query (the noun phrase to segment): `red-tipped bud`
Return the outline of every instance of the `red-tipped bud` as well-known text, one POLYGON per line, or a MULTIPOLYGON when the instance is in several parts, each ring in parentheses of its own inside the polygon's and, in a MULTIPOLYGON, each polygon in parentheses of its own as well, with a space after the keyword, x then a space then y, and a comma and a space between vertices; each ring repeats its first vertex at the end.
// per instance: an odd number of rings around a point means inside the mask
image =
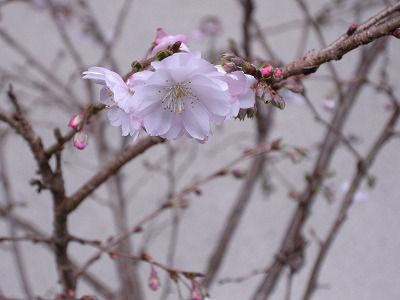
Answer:
POLYGON ((278 68, 277 67, 274 71, 274 75, 273 73, 274 78, 279 80, 283 78, 283 74, 284 75, 282 70, 278 68))
POLYGON ((269 78, 273 73, 273 67, 271 65, 267 65, 265 66, 261 69, 261 73, 264 78, 269 78))
POLYGON ((86 132, 82 131, 77 131, 79 132, 76 132, 73 138, 73 141, 74 147, 80 150, 81 150, 85 149, 88 144, 88 136, 86 132))
POLYGON ((148 281, 148 285, 151 290, 153 291, 157 291, 159 289, 160 285, 160 281, 157 273, 154 267, 155 266, 151 266, 151 269, 148 281))
POLYGON ((84 120, 85 117, 83 112, 81 112, 72 117, 69 123, 69 126, 75 130, 77 131, 81 130, 83 126, 84 120))

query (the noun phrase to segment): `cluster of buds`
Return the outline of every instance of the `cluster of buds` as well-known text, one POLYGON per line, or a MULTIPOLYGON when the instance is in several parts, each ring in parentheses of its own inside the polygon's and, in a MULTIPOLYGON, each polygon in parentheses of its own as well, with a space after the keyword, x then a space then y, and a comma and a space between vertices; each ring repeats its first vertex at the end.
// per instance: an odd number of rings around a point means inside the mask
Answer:
POLYGON ((256 96, 259 100, 260 99, 266 103, 270 103, 274 106, 280 109, 284 109, 285 106, 285 102, 281 96, 265 82, 261 81, 257 83, 256 90, 256 96))
POLYGON ((81 150, 85 149, 88 144, 88 134, 83 130, 84 124, 86 120, 86 116, 84 112, 81 112, 72 117, 69 123, 69 127, 70 127, 76 131, 73 138, 73 143, 74 147, 80 150, 81 150))
POLYGON ((261 78, 261 72, 252 64, 248 62, 242 58, 230 53, 224 53, 221 58, 221 64, 225 71, 229 73, 232 72, 241 70, 242 71, 247 74, 254 76, 256 78, 261 78))
POLYGON ((276 68, 270 65, 266 64, 261 69, 261 73, 263 78, 269 80, 273 79, 274 80, 282 80, 284 75, 282 70, 280 68, 276 68))

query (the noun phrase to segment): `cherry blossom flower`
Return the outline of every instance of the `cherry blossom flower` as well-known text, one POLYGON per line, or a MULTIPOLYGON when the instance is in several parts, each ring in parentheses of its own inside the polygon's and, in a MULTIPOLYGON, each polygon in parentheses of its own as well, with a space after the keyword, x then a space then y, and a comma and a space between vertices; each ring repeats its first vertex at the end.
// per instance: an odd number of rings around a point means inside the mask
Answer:
POLYGON ((137 114, 136 111, 138 103, 132 102, 132 96, 134 93, 135 86, 143 84, 152 73, 149 71, 145 71, 133 74, 126 82, 116 73, 104 68, 97 67, 93 67, 82 74, 84 74, 83 78, 92 80, 101 85, 104 85, 100 92, 100 102, 108 106, 109 108, 107 116, 112 126, 121 127, 123 137, 129 135, 135 139, 137 138, 142 127, 142 121, 137 114))
POLYGON ((168 35, 162 28, 158 28, 157 31, 156 38, 154 42, 155 46, 152 50, 150 56, 154 56, 161 51, 165 50, 170 46, 174 45, 177 42, 182 42, 180 47, 179 49, 180 51, 189 52, 189 49, 187 45, 188 43, 188 37, 184 35, 180 34, 176 35, 168 35))
POLYGON ((153 62, 154 73, 150 76, 144 84, 135 87, 132 103, 140 103, 138 110, 140 115, 143 119, 143 125, 148 135, 159 136, 169 139, 175 139, 186 134, 203 143, 211 133, 211 125, 216 123, 216 120, 226 119, 231 114, 231 96, 228 85, 225 81, 220 79, 221 74, 213 65, 201 58, 200 54, 186 53, 177 53, 159 62, 153 62))
POLYGON ((256 80, 253 76, 246 74, 241 71, 237 71, 229 73, 226 73, 221 65, 216 67, 221 74, 216 76, 227 83, 231 97, 231 109, 228 117, 236 117, 238 114, 240 109, 246 109, 251 108, 255 106, 255 92, 253 88, 252 88, 256 82, 256 80))

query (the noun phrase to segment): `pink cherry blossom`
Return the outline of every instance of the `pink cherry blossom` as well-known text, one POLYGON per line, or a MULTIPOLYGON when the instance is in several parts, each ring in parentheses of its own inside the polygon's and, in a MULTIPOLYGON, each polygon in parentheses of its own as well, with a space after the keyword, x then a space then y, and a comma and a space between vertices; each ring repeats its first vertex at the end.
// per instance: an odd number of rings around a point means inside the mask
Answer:
POLYGON ((199 54, 187 53, 177 53, 159 62, 152 62, 154 72, 145 83, 136 87, 132 102, 140 103, 138 110, 140 115, 143 119, 143 125, 148 135, 159 136, 169 139, 175 139, 185 134, 190 136, 199 141, 205 141, 211 133, 211 126, 218 120, 227 118, 230 113, 232 104, 228 84, 220 78, 221 75, 213 65, 201 58, 199 54))
POLYGON ((230 102, 231 106, 230 112, 227 117, 229 118, 236 117, 238 114, 240 109, 246 109, 254 107, 255 103, 255 92, 253 87, 256 82, 256 80, 253 76, 246 74, 241 71, 235 71, 227 74, 221 66, 217 66, 217 68, 220 73, 221 74, 216 76, 228 84, 229 92, 231 96, 230 102))
POLYGON ((158 28, 156 38, 154 42, 155 46, 152 50, 150 56, 154 56, 161 51, 165 50, 169 47, 173 45, 177 42, 182 42, 179 50, 186 52, 189 52, 189 49, 187 45, 188 43, 188 37, 184 35, 180 34, 176 35, 168 35, 162 28, 158 28))
POLYGON ((97 83, 104 86, 100 92, 100 102, 108 106, 109 108, 107 116, 112 126, 121 127, 123 137, 124 136, 130 135, 135 139, 137 138, 142 127, 142 119, 137 115, 136 110, 139 103, 134 103, 132 100, 135 86, 143 84, 152 73, 149 71, 138 72, 130 76, 126 82, 116 73, 104 68, 96 67, 91 67, 88 71, 83 73, 84 74, 83 78, 93 80, 97 83))

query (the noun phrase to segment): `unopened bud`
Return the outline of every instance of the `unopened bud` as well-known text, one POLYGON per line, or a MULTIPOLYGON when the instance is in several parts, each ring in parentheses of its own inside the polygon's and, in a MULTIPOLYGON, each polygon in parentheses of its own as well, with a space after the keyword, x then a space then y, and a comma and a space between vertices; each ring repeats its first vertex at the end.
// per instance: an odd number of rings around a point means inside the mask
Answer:
POLYGON ((264 78, 268 78, 272 75, 273 71, 273 67, 270 65, 266 65, 261 69, 261 73, 263 77, 264 78))
POLYGON ((87 133, 82 130, 77 132, 76 132, 73 138, 73 144, 77 149, 81 150, 85 149, 88 144, 88 137, 87 133))
POLYGON ((283 110, 284 109, 286 105, 284 100, 276 91, 272 90, 271 93, 272 98, 271 99, 271 104, 276 107, 283 110))
POLYGON ((70 288, 67 292, 67 296, 71 298, 75 298, 76 294, 75 290, 71 289, 70 288))
POLYGON ((250 63, 246 62, 245 62, 242 67, 242 71, 245 73, 252 75, 255 75, 256 71, 256 70, 255 66, 250 63))
POLYGON ((154 267, 155 266, 151 266, 150 275, 149 274, 148 284, 149 288, 153 291, 157 291, 159 289, 160 285, 160 281, 157 273, 154 267))
POLYGON ((354 34, 358 27, 358 25, 357 24, 354 24, 350 25, 350 26, 347 31, 346 34, 349 36, 354 34))
POLYGON ((274 71, 273 77, 275 77, 273 78, 279 80, 283 78, 283 74, 284 75, 282 70, 278 68, 277 67, 274 71))
POLYGON ((72 117, 69 123, 69 126, 75 130, 78 131, 82 129, 85 117, 85 116, 84 112, 81 112, 72 117))
POLYGON ((236 65, 232 62, 227 62, 223 64, 222 67, 227 73, 229 73, 237 70, 237 69, 236 65))
POLYGON ((138 61, 134 60, 136 61, 134 61, 131 63, 131 67, 134 72, 138 72, 142 70, 143 69, 143 65, 138 61))
POLYGON ((160 52, 156 54, 156 60, 160 61, 174 54, 173 53, 171 50, 165 50, 160 52))
POLYGON ((203 300, 203 297, 199 288, 197 284, 193 283, 191 291, 191 296, 192 300, 203 300))

